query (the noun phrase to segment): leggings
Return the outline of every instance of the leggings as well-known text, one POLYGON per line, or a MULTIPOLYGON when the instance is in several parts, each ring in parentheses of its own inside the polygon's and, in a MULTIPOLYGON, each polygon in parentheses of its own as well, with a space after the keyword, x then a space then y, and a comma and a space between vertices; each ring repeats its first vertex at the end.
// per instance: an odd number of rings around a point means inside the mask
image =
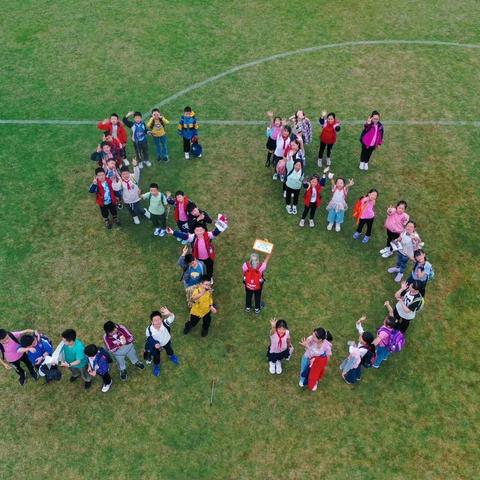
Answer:
POLYGON ((291 189, 290 187, 286 186, 286 205, 290 205, 292 203, 291 198, 293 195, 293 205, 297 206, 300 190, 301 189, 291 189))
POLYGON ((374 220, 374 218, 371 218, 367 219, 361 218, 358 225, 357 229, 357 233, 361 233, 363 229, 364 225, 368 226, 367 227, 366 234, 367 237, 370 237, 372 232, 372 228, 374 220))
POLYGON ((35 378, 37 377, 37 374, 35 370, 26 353, 24 353, 18 360, 11 362, 9 362, 14 368, 16 372, 19 376, 21 378, 25 378, 25 373, 24 369, 20 366, 20 362, 23 362, 24 364, 27 368, 31 376, 35 378))
POLYGON ((326 147, 327 153, 327 157, 330 157, 334 145, 332 144, 326 144, 322 142, 320 142, 320 146, 318 156, 319 159, 323 158, 324 152, 326 147))
POLYGON ((253 291, 246 288, 245 287, 246 297, 246 308, 251 308, 252 306, 252 299, 254 296, 255 304, 255 308, 256 310, 260 310, 261 306, 261 302, 262 288, 258 290, 253 291))
POLYGON ((374 152, 375 148, 376 147, 365 147, 362 142, 362 147, 360 161, 364 163, 368 163, 373 152, 374 152))
POLYGON ((189 153, 191 149, 191 143, 190 139, 184 138, 183 136, 183 147, 184 153, 189 153))
POLYGON ((214 265, 214 261, 210 258, 206 258, 208 259, 198 259, 202 262, 203 262, 206 268, 206 274, 210 280, 212 279, 213 275, 214 265))
POLYGON ((310 206, 305 206, 302 215, 302 219, 305 219, 310 211, 310 219, 313 220, 317 209, 316 202, 312 202, 308 205, 310 206))
MULTIPOLYGON (((155 353, 152 353, 153 363, 155 365, 159 365, 160 363, 160 355, 161 349, 155 349, 155 353)), ((173 348, 171 344, 171 339, 167 344, 162 347, 166 352, 168 356, 170 356, 174 355, 174 353, 173 348)))
POLYGON ((391 250, 391 242, 399 237, 400 233, 396 233, 391 231, 387 229, 387 236, 386 247, 390 248, 391 250))
POLYGON ((111 203, 110 204, 100 207, 100 211, 102 216, 105 220, 108 220, 109 216, 109 212, 111 214, 113 218, 117 218, 117 208, 115 204, 111 203))

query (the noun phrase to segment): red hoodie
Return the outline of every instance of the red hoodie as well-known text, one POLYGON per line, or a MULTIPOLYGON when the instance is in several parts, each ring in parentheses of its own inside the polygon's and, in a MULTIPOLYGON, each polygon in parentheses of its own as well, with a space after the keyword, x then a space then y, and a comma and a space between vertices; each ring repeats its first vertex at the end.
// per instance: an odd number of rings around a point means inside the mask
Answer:
MULTIPOLYGON (((122 144, 124 146, 126 145, 128 138, 126 130, 123 124, 119 121, 118 120, 117 127, 117 137, 118 139, 122 144)), ((99 129, 110 134, 112 134, 112 124, 110 120, 106 122, 102 121, 98 122, 97 127, 99 129)))

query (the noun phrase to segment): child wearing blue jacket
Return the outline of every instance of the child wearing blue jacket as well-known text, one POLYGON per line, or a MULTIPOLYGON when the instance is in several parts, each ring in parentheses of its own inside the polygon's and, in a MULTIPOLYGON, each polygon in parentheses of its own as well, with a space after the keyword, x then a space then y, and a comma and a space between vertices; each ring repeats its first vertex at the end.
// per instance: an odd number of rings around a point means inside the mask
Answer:
POLYGON ((132 134, 132 138, 139 168, 143 168, 144 164, 149 167, 151 166, 151 162, 149 160, 149 154, 147 136, 149 132, 147 127, 142 118, 142 113, 137 111, 135 112, 128 112, 122 120, 127 127, 131 128, 132 134), (129 118, 133 115, 134 119, 133 123, 129 118))
POLYGON ((112 380, 110 374, 110 364, 112 360, 109 354, 103 348, 99 348, 94 344, 90 344, 85 347, 84 352, 88 360, 87 368, 88 374, 92 377, 98 376, 102 377, 103 383, 101 391, 104 393, 108 392, 112 384, 112 380))
MULTIPOLYGON (((180 119, 177 127, 178 133, 183 139, 183 147, 185 159, 189 159, 192 145, 192 139, 196 138, 196 143, 198 143, 198 125, 194 111, 192 111, 191 107, 188 106, 184 108, 184 112, 180 119)), ((195 156, 202 157, 201 152, 195 156)))

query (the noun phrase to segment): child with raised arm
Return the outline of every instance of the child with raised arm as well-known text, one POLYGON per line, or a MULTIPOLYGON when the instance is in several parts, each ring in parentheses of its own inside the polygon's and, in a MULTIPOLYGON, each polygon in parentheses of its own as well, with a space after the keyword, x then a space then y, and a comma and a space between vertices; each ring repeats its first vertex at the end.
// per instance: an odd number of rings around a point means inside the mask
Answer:
POLYGON ((266 146, 267 152, 267 156, 265 164, 266 167, 270 167, 272 163, 272 157, 276 148, 277 138, 281 134, 282 126, 282 121, 281 117, 274 116, 273 112, 269 111, 267 115, 269 119, 269 125, 266 130, 267 140, 266 146))
POLYGON ((409 216, 406 212, 408 206, 406 201, 401 200, 395 205, 397 206, 390 205, 387 210, 387 217, 384 225, 387 234, 386 245, 379 253, 381 254, 383 258, 389 258, 393 253, 393 251, 391 243, 398 238, 405 228, 405 227, 409 220, 409 216))
POLYGON ((114 225, 120 225, 117 212, 118 199, 117 194, 121 187, 119 183, 114 183, 109 179, 106 176, 104 169, 99 167, 95 171, 95 175, 88 191, 96 195, 96 202, 99 207, 101 215, 104 220, 105 226, 108 229, 113 228, 109 218, 110 214, 114 225))
POLYGON ((322 111, 319 121, 322 130, 320 136, 320 144, 317 165, 322 168, 324 152, 326 147, 326 165, 331 166, 331 154, 334 144, 336 143, 337 135, 341 128, 341 123, 337 120, 334 112, 327 113, 326 111, 322 111))
POLYGON ((154 225, 154 236, 164 237, 166 233, 166 213, 167 199, 170 195, 170 192, 160 192, 159 187, 157 183, 152 183, 150 186, 150 191, 142 195, 142 198, 149 201, 148 211, 153 225, 154 225))
POLYGON ((132 139, 137 159, 139 163, 139 168, 143 168, 144 164, 149 167, 151 166, 151 162, 149 160, 149 154, 147 136, 148 130, 146 125, 142 119, 142 114, 138 111, 134 112, 130 111, 123 118, 123 122, 127 127, 131 128, 132 134, 132 139), (133 114, 134 122, 129 119, 133 114))
POLYGON ((169 162, 168 147, 168 143, 165 128, 169 121, 165 117, 161 115, 160 111, 157 107, 152 110, 152 115, 150 119, 147 123, 147 127, 153 139, 156 150, 157 157, 157 161, 162 161, 169 162))
POLYGON ((359 169, 362 170, 368 170, 369 161, 373 152, 381 146, 383 142, 384 130, 383 124, 380 121, 380 114, 378 111, 374 110, 368 118, 365 124, 360 137, 361 147, 361 151, 359 169))
POLYGON ((123 164, 128 165, 130 164, 126 158, 126 146, 128 139, 127 133, 125 127, 119 119, 118 114, 112 113, 109 118, 106 118, 105 120, 98 122, 97 127, 107 135, 111 135, 114 139, 118 140, 119 147, 121 151, 120 152, 123 164))
MULTIPOLYGON (((185 159, 189 160, 192 143, 192 137, 198 137, 198 130, 199 126, 196 119, 196 115, 190 106, 186 106, 184 109, 183 115, 181 116, 178 124, 177 129, 178 134, 182 137, 183 141, 183 148, 185 159)), ((201 157, 201 154, 198 156, 201 157)))
POLYGON ((192 292, 191 299, 192 306, 190 312, 190 319, 185 324, 183 332, 186 336, 197 324, 202 319, 202 325, 201 336, 205 338, 208 334, 211 322, 211 314, 217 313, 217 310, 213 302, 213 291, 211 282, 209 277, 206 275, 201 277, 200 282, 194 289, 192 292))
POLYGON ((305 219, 310 212, 309 226, 313 228, 315 225, 314 221, 315 215, 317 209, 320 205, 322 198, 321 193, 325 184, 326 180, 326 175, 324 174, 321 179, 318 175, 314 174, 304 185, 306 189, 304 196, 304 208, 301 219, 298 226, 303 227, 305 224, 305 219))
POLYGON ((290 335, 287 324, 285 320, 273 318, 270 322, 270 344, 267 352, 267 356, 269 363, 269 372, 272 374, 282 374, 282 360, 289 359, 293 350, 290 335))
POLYGON ((346 201, 349 190, 354 184, 353 178, 349 180, 347 185, 344 178, 340 177, 335 180, 333 173, 329 173, 328 176, 331 181, 332 187, 332 197, 326 208, 328 215, 327 219, 328 221, 327 230, 332 230, 334 225, 337 232, 341 232, 341 225, 343 224, 345 212, 348 207, 346 201))
POLYGON ((378 197, 378 191, 375 189, 370 189, 368 193, 357 202, 356 206, 358 211, 353 214, 357 219, 358 225, 353 237, 356 241, 360 236, 365 225, 366 225, 366 232, 362 241, 362 243, 368 243, 372 233, 373 224, 375 217, 375 212, 374 208, 378 197))
POLYGON ((318 383, 323 377, 330 357, 332 353, 332 344, 333 338, 330 332, 321 327, 315 329, 310 337, 304 338, 300 343, 305 349, 301 362, 300 377, 299 385, 301 388, 308 386, 309 390, 313 391, 317 390, 318 383))

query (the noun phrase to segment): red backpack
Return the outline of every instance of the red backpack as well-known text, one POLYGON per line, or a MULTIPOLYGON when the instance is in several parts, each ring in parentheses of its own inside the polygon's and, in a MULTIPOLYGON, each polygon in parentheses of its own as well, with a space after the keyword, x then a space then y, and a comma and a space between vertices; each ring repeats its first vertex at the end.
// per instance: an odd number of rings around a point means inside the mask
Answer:
POLYGON ((365 197, 363 196, 362 196, 356 202, 353 209, 353 216, 356 220, 356 223, 359 224, 360 219, 364 209, 364 205, 363 207, 362 202, 365 197))
POLYGON ((247 264, 247 269, 244 275, 244 281, 245 285, 248 290, 255 291, 260 290, 264 281, 263 275, 259 270, 252 267, 248 261, 247 264))

